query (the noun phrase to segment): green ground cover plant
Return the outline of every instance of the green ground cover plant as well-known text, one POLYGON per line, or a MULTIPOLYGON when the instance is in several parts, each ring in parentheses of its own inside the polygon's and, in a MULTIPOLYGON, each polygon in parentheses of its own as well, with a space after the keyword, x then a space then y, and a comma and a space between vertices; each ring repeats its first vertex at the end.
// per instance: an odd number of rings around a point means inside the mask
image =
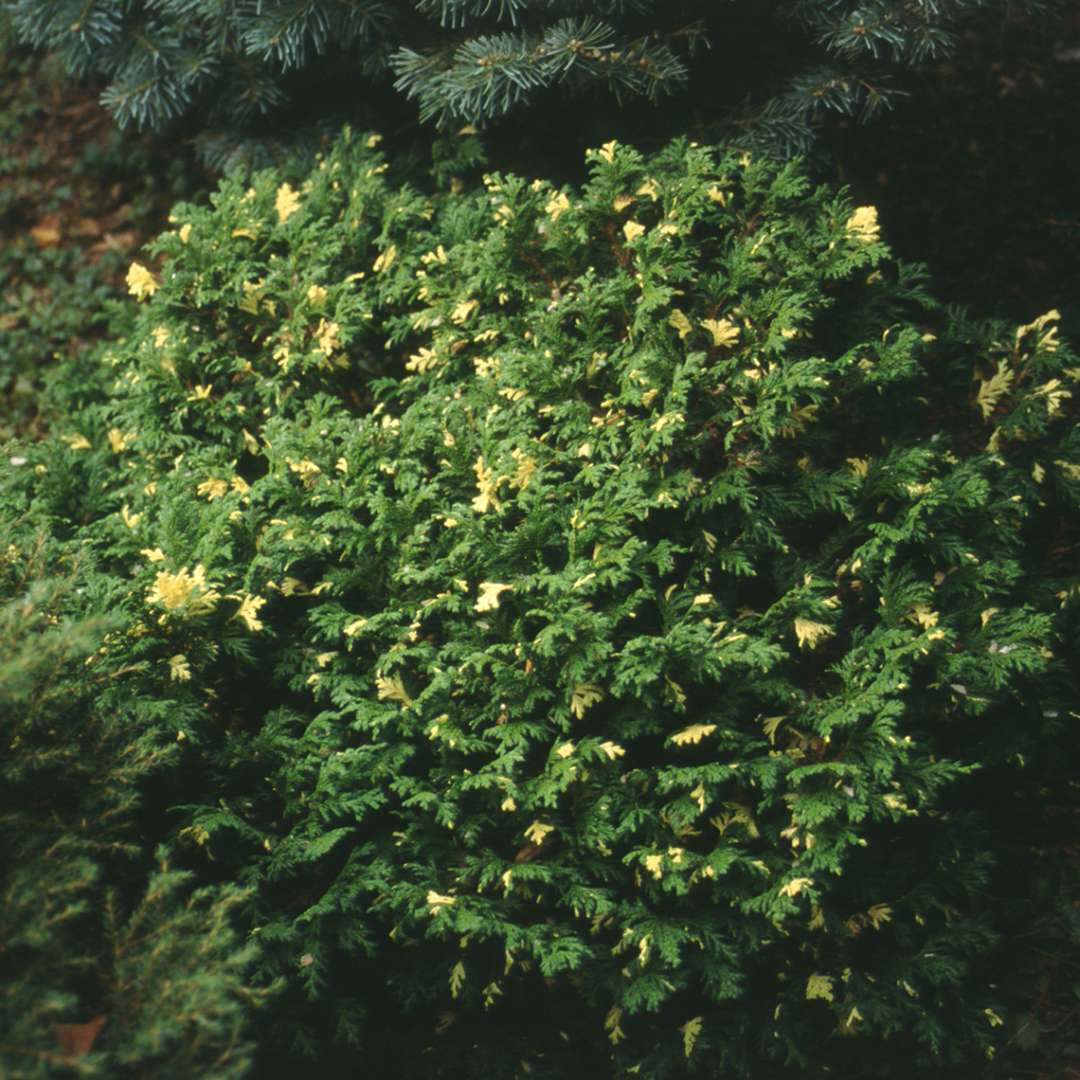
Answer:
POLYGON ((127 280, 139 314, 100 357, 114 387, 2 477, 3 504, 93 563, 80 616, 109 611, 119 624, 85 666, 108 690, 95 698, 140 737, 175 749, 141 826, 200 887, 241 886, 233 916, 253 953, 254 985, 284 984, 259 1021, 257 1075, 285 1075, 306 1052, 331 1076, 369 1069, 416 1077, 618 1075, 987 1075, 1016 1034, 1027 997, 1009 942, 1052 904, 1031 890, 1047 859, 1029 841, 1042 805, 1075 806, 1076 637, 1077 363, 1049 310, 1017 328, 934 303, 921 269, 892 259, 871 208, 754 153, 677 142, 649 158, 611 141, 588 155, 589 180, 580 190, 493 172, 480 189, 430 193, 391 176, 375 135, 345 135, 312 171, 224 181, 208 207, 186 204, 127 280))

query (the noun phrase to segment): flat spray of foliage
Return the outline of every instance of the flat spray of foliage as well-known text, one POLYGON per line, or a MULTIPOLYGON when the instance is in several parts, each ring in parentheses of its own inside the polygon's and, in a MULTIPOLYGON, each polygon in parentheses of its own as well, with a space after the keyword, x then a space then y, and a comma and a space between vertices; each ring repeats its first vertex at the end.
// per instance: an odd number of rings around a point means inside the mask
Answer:
POLYGON ((1043 12, 1060 9, 1060 0, 910 0, 688 0, 658 5, 652 0, 370 0, 358 4, 329 0, 264 0, 225 4, 212 0, 4 0, 18 40, 57 53, 72 73, 107 79, 102 101, 120 124, 159 129, 183 117, 203 128, 200 150, 217 167, 251 160, 258 153, 245 137, 277 142, 281 119, 299 106, 308 129, 336 109, 348 114, 390 85, 418 106, 419 119, 444 125, 493 121, 561 91, 599 90, 617 101, 679 97, 677 130, 684 130, 685 108, 715 107, 777 147, 806 149, 817 121, 828 111, 867 118, 903 92, 905 70, 955 51, 970 17, 981 10, 1043 12), (737 71, 733 85, 722 74, 737 71))
POLYGON ((264 978, 283 975, 289 986, 260 1036, 265 1076, 290 1052, 310 1051, 330 1075, 484 1076, 903 1075, 957 1064, 981 1071, 1009 1035, 1012 997, 998 949, 1008 921, 993 886, 1016 852, 989 824, 1004 800, 1063 795, 1074 713, 1077 575, 1057 557, 1074 536, 1080 472, 1075 360, 1048 312, 1022 328, 980 323, 930 302, 919 270, 891 260, 871 209, 756 156, 677 143, 651 159, 613 142, 589 154, 590 179, 581 191, 492 174, 481 191, 432 196, 388 182, 375 137, 345 137, 309 176, 224 183, 209 207, 180 206, 154 249, 164 267, 132 266, 128 284, 142 305, 135 332, 107 350, 116 396, 40 447, 10 493, 95 557, 126 627, 88 667, 118 673, 141 724, 180 746, 185 786, 173 809, 175 858, 198 875, 253 890, 242 912, 264 978))

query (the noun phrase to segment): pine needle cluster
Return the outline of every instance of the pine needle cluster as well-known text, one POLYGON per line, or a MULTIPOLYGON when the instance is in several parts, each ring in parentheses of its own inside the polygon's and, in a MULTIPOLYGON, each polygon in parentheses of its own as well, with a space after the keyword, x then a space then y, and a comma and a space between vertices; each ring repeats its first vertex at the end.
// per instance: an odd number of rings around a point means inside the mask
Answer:
MULTIPOLYGON (((951 54, 973 17, 985 12, 1004 16, 1019 5, 1000 0, 800 0, 795 3, 725 0, 658 5, 652 0, 546 0, 542 3, 523 0, 374 0, 356 4, 327 0, 265 0, 223 4, 212 0, 49 0, 6 0, 5 6, 18 40, 56 53, 74 75, 105 79, 102 101, 120 125, 159 130, 180 121, 198 133, 202 156, 217 168, 248 163, 259 158, 258 144, 280 143, 282 125, 301 114, 303 132, 332 113, 367 118, 391 86, 415 104, 420 118, 446 128, 490 123, 530 105, 551 109, 553 91, 562 109, 566 93, 595 92, 617 102, 682 97, 684 105, 787 153, 808 148, 821 117, 830 112, 868 119, 905 91, 905 70, 951 54), (768 71, 749 70, 738 58, 749 50, 768 71)), ((1041 15, 1060 9, 1060 0, 1024 0, 1023 10, 1041 15)))

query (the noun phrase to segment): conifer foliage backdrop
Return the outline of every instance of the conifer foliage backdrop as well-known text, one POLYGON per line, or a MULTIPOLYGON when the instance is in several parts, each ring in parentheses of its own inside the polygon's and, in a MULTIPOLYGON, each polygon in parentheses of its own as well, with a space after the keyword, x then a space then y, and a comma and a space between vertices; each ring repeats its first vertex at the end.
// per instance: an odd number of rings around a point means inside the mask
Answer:
MULTIPOLYGON (((499 0, 372 0, 346 3, 334 0, 5 0, 19 38, 59 54, 75 75, 93 74, 108 81, 102 100, 120 124, 159 129, 182 118, 200 132, 203 155, 219 165, 251 160, 252 147, 236 141, 247 134, 273 141, 288 118, 310 132, 313 120, 334 114, 372 117, 371 105, 384 105, 390 85, 414 103, 420 118, 446 126, 493 121, 534 100, 550 109, 550 91, 597 90, 604 109, 631 98, 671 100, 678 117, 693 109, 786 151, 807 147, 815 121, 828 111, 866 118, 908 87, 903 70, 950 53, 966 20, 980 9, 1004 12, 1014 5, 1003 0, 685 0, 661 5, 651 0, 499 0)), ((1026 11, 1057 10, 1060 0, 1024 0, 1026 11)))

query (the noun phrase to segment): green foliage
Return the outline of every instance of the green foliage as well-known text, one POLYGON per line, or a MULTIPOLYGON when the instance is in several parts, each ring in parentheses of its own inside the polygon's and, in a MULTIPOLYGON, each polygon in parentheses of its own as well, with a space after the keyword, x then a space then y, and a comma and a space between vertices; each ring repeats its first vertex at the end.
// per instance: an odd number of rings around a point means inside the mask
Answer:
MULTIPOLYGON (((888 0, 813 0, 765 4, 754 0, 658 5, 650 0, 504 2, 494 5, 484 0, 382 0, 365 4, 285 0, 223 4, 201 0, 159 0, 153 3, 7 0, 6 7, 18 39, 60 55, 72 73, 107 79, 102 101, 120 125, 158 128, 187 119, 200 128, 201 153, 218 167, 250 163, 282 139, 283 124, 301 138, 329 116, 375 116, 391 86, 418 106, 419 116, 442 126, 490 122, 550 97, 548 91, 599 91, 605 102, 695 92, 690 106, 728 124, 753 127, 757 138, 789 151, 809 146, 816 122, 827 112, 867 118, 901 94, 904 70, 955 51, 963 28, 980 9, 1005 14, 1011 6, 1003 0, 919 0, 901 5, 888 0)), ((1025 11, 1058 11, 1058 0, 1026 0, 1025 11)))
POLYGON ((154 864, 143 856, 148 829, 139 790, 162 777, 179 752, 161 739, 159 730, 139 722, 139 701, 129 692, 120 694, 121 712, 111 717, 102 711, 112 687, 122 685, 130 671, 92 672, 98 650, 108 652, 110 618, 78 619, 69 614, 77 607, 108 611, 109 595, 97 591, 108 579, 58 564, 55 545, 33 540, 20 522, 5 518, 5 534, 13 540, 0 559, 0 904, 0 1071, 6 1077, 98 1076, 239 1077, 250 1067, 251 1047, 244 1037, 254 1007, 264 995, 249 988, 254 949, 239 945, 229 916, 244 894, 234 886, 191 889, 191 875, 170 868, 163 848, 154 864))
POLYGON ((95 558, 99 598, 124 622, 88 671, 127 674, 100 697, 115 714, 138 701, 141 730, 185 749, 183 788, 171 796, 174 857, 206 883, 228 879, 251 891, 240 913, 259 951, 258 976, 287 986, 260 1038, 260 1076, 305 1051, 335 1075, 533 1075, 896 1075, 985 1066, 1012 1029, 1005 949, 1017 906, 1000 888, 1021 857, 1001 813, 1076 801, 1067 761, 1076 701, 1076 507, 1080 486, 1075 360, 1048 313, 1017 329, 936 306, 918 268, 896 263, 878 236, 875 211, 769 160, 677 142, 652 158, 612 143, 589 153, 590 180, 580 191, 493 173, 482 190, 435 196, 389 180, 374 137, 345 136, 309 175, 224 182, 209 206, 182 205, 152 250, 162 267, 133 266, 128 282, 143 305, 131 333, 102 354, 117 379, 111 401, 86 409, 66 436, 29 448, 5 495, 95 558))

